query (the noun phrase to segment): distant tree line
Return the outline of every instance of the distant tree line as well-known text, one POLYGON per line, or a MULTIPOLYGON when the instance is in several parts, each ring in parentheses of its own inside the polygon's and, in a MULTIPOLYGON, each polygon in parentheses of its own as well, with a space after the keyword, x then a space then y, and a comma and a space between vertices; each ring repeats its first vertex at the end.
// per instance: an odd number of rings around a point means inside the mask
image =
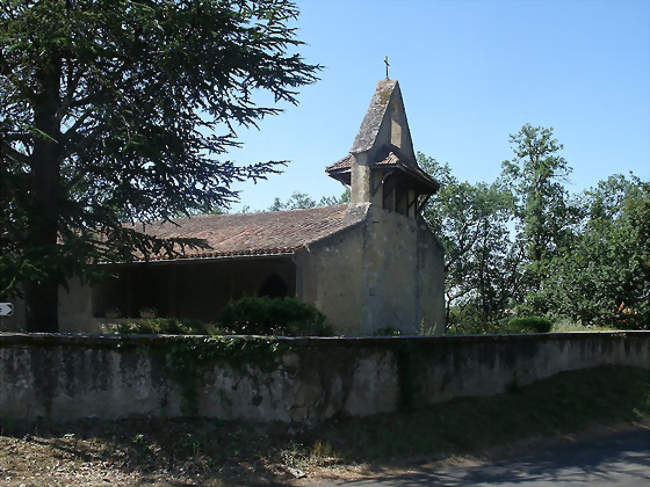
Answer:
POLYGON ((270 211, 305 209, 326 206, 336 205, 349 202, 350 194, 347 190, 338 197, 332 196, 324 196, 318 201, 314 200, 306 193, 295 191, 292 194, 287 200, 283 201, 278 197, 275 197, 273 204, 267 209, 270 211))

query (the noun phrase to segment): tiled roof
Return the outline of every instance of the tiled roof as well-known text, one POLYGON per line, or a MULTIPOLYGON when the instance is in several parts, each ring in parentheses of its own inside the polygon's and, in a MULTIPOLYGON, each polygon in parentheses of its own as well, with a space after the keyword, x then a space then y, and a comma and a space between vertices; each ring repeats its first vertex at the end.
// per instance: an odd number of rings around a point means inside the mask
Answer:
MULTIPOLYGON (((389 152, 387 156, 380 161, 373 163, 374 167, 396 168, 407 173, 412 177, 419 181, 422 185, 429 186, 435 193, 439 187, 439 183, 425 172, 418 165, 414 165, 402 160, 393 152, 389 152)), ((350 154, 335 163, 325 168, 328 174, 336 179, 340 179, 342 174, 347 173, 351 170, 351 166, 354 155, 350 154)))
POLYGON ((293 253, 298 249, 358 223, 365 217, 367 205, 351 207, 349 212, 346 204, 308 209, 245 214, 205 215, 175 220, 174 222, 154 223, 145 227, 145 233, 152 234, 162 238, 198 238, 206 241, 210 249, 187 250, 181 258, 202 258, 293 253))
POLYGON ((350 170, 352 162, 354 156, 352 154, 348 154, 348 155, 344 157, 336 162, 326 167, 325 170, 328 173, 341 170, 350 170))
MULTIPOLYGON (((350 170, 353 158, 353 154, 348 154, 347 156, 341 159, 335 163, 325 168, 327 173, 338 171, 350 170)), ((398 164, 400 161, 397 155, 392 152, 390 152, 387 157, 380 161, 374 163, 373 166, 388 166, 398 164)))

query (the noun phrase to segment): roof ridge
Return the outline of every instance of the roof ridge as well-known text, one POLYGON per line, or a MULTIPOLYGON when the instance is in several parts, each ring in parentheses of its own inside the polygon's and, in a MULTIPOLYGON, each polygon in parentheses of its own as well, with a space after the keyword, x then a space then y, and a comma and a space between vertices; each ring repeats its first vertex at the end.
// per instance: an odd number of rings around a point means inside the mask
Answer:
MULTIPOLYGON (((243 212, 235 213, 209 214, 190 215, 192 216, 171 219, 170 221, 177 224, 188 221, 197 219, 220 218, 262 215, 265 214, 276 214, 293 213, 305 211, 311 211, 320 210, 328 208, 341 207, 347 205, 347 202, 335 205, 328 205, 316 206, 309 208, 303 208, 280 210, 269 210, 241 213, 243 212)), ((148 226, 158 224, 164 224, 169 222, 165 220, 156 220, 145 224, 148 226)), ((141 224, 144 222, 134 222, 137 224, 141 224)))

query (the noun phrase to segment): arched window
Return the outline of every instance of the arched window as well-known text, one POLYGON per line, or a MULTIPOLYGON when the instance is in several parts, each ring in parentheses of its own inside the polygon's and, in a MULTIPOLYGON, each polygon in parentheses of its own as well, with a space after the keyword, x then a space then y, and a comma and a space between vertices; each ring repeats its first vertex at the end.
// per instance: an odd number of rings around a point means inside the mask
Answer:
POLYGON ((288 286, 284 279, 276 274, 272 274, 265 280, 260 288, 258 295, 261 296, 267 296, 272 298, 276 298, 285 297, 288 295, 288 286))

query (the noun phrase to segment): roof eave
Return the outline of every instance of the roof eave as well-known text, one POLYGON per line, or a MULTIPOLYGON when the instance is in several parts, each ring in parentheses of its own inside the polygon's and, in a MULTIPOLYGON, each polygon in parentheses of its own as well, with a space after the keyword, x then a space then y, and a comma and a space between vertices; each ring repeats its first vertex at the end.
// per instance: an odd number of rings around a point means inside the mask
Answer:
POLYGON ((407 174, 421 184, 420 188, 424 189, 423 194, 434 194, 438 191, 440 186, 439 182, 420 169, 420 170, 415 169, 404 163, 389 163, 378 166, 378 169, 386 170, 389 169, 397 169, 407 174))
POLYGON ((203 256, 197 255, 168 259, 158 259, 140 260, 116 262, 101 262, 97 265, 126 265, 149 264, 178 263, 188 263, 223 260, 236 260, 262 258, 286 257, 295 255, 298 248, 293 249, 281 252, 259 253, 248 253, 213 255, 207 255, 203 256))

